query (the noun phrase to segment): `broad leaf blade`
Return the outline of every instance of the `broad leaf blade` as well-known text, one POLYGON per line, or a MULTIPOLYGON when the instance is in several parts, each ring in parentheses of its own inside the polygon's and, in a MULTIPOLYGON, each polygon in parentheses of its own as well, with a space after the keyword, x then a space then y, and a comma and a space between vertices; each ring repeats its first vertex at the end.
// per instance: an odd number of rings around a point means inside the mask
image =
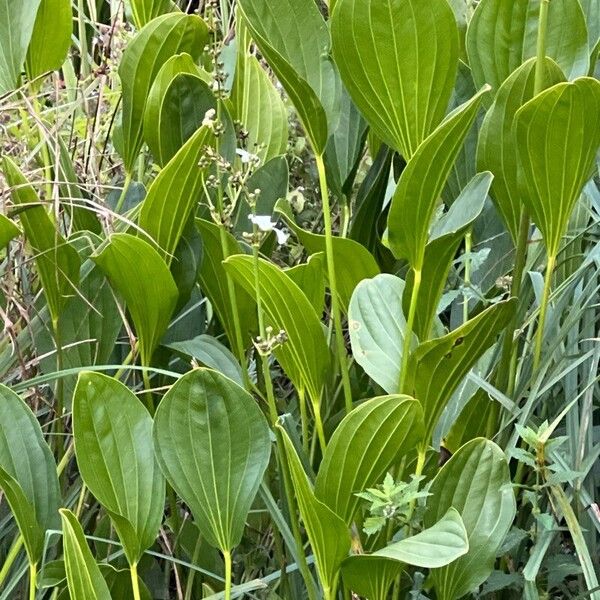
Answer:
MULTIPOLYGON (((524 103, 533 97, 536 58, 527 61, 512 73, 500 87, 496 95, 494 102, 485 117, 481 128, 477 153, 477 164, 479 169, 486 169, 494 172, 494 180, 492 184, 492 196, 508 230, 515 242, 517 240, 523 201, 528 193, 519 161, 516 134, 514 128, 515 114, 524 103)), ((549 86, 563 81, 564 77, 555 63, 546 59, 544 80, 549 86)))
POLYGON ((585 77, 570 83, 560 83, 543 92, 525 104, 516 114, 516 130, 519 154, 529 193, 524 199, 536 224, 541 230, 549 256, 556 256, 574 206, 591 174, 600 142, 600 81, 585 77))
MULTIPOLYGON (((298 389, 307 391, 313 402, 319 402, 329 363, 329 348, 319 316, 302 291, 285 272, 270 262, 260 259, 258 268, 262 305, 265 315, 265 325, 273 327, 274 331, 284 330, 287 335, 287 341, 273 352, 281 365, 298 389)), ((227 259, 224 264, 226 270, 236 282, 255 298, 256 292, 253 258, 249 256, 234 256, 227 259)))
POLYGON ((453 506, 461 515, 467 532, 469 547, 468 553, 449 565, 435 570, 431 573, 438 596, 443 600, 450 600, 462 597, 482 583, 492 571, 496 553, 511 525, 515 514, 515 497, 510 485, 508 465, 501 449, 492 442, 479 438, 465 444, 444 466, 435 478, 429 491, 432 495, 428 500, 428 508, 425 514, 425 525, 430 526, 453 506))
POLYGON ((140 211, 139 224, 155 243, 162 258, 169 265, 188 220, 200 197, 202 189, 202 182, 207 171, 198 164, 206 147, 214 142, 214 138, 208 127, 202 127, 194 134, 166 165, 152 183, 140 211))
POLYGON ((56 322, 68 298, 74 295, 79 278, 80 259, 75 249, 68 243, 57 229, 39 200, 35 191, 16 164, 9 158, 5 156, 3 166, 7 182, 12 188, 12 199, 15 205, 21 205, 24 210, 20 214, 21 223, 25 234, 35 254, 36 263, 44 292, 53 321, 56 322))
POLYGON ((149 93, 153 82, 163 64, 172 56, 178 53, 187 52, 194 60, 198 59, 208 38, 208 27, 198 16, 179 13, 173 13, 158 17, 147 24, 130 43, 124 53, 119 66, 119 76, 121 80, 123 101, 122 130, 123 157, 126 170, 131 173, 142 144, 142 133, 144 113, 149 93))
POLYGON ((36 16, 41 0, 5 0, 0 8, 0 96, 15 89, 19 82, 21 69, 26 57, 28 46, 33 32, 36 16))
POLYGON ((60 69, 67 56, 68 51, 71 44, 71 36, 73 28, 73 14, 70 0, 41 0, 37 13, 35 23, 26 58, 26 67, 28 78, 32 80, 47 72, 60 69))
POLYGON ((284 429, 278 426, 279 430, 278 439, 283 442, 283 448, 289 467, 300 514, 305 526, 310 544, 315 555, 315 560, 320 581, 324 589, 324 598, 333 598, 338 584, 340 566, 350 549, 350 536, 346 525, 342 519, 329 508, 315 497, 313 490, 292 443, 284 429))
POLYGON ((171 11, 175 5, 171 0, 126 0, 126 3, 131 11, 135 26, 140 29, 157 17, 171 11))
POLYGON ((152 438, 152 418, 140 401, 129 389, 117 380, 98 373, 86 372, 80 374, 73 401, 73 424, 76 456, 82 478, 92 493, 115 519, 115 524, 124 546, 125 553, 130 564, 137 563, 143 552, 153 544, 162 520, 165 492, 165 481, 155 460, 152 438), (133 535, 131 540, 121 534, 121 520, 126 521, 133 535))
POLYGON ((7 244, 21 232, 15 223, 3 214, 0 214, 0 249, 4 249, 7 244))
POLYGON ((112 235, 108 244, 93 258, 107 276, 112 285, 124 298, 134 323, 138 337, 142 364, 148 367, 153 352, 167 328, 178 297, 177 288, 165 262, 155 249, 145 241, 129 234, 121 233, 112 235))
POLYGON ((61 501, 55 462, 51 451, 43 437, 39 423, 25 402, 7 387, 0 385, 0 422, 2 426, 2 434, 0 438, 0 482, 13 511, 24 539, 28 554, 31 563, 36 563, 41 556, 45 531, 58 527, 58 508, 61 501))
POLYGON ((421 402, 426 421, 425 426, 426 430, 425 439, 429 440, 443 410, 452 394, 463 378, 481 356, 494 342, 496 338, 510 321, 515 309, 516 300, 512 299, 495 304, 464 324, 443 337, 421 343, 411 355, 404 393, 408 393, 421 402))
POLYGON ((397 464, 402 457, 412 452, 422 439, 423 431, 423 417, 420 405, 417 401, 407 396, 396 395, 374 398, 363 403, 346 416, 338 426, 329 442, 315 482, 315 496, 346 522, 348 526, 352 523, 360 501, 356 494, 378 483, 393 464, 397 464), (360 452, 356 452, 355 448, 360 448, 360 452))
MULTIPOLYGON (((540 0, 485 0, 480 2, 471 20, 467 33, 466 47, 475 82, 478 87, 487 83, 496 91, 512 72, 528 59, 536 56, 536 48, 540 6, 540 0)), ((552 0, 549 4, 545 54, 556 62, 569 79, 587 74, 589 66, 588 39, 584 15, 580 3, 569 0, 552 0)))
POLYGON ((69 592, 71 600, 111 600, 111 595, 107 585, 85 539, 84 533, 75 515, 67 509, 60 509, 62 523, 64 552, 65 556, 65 567, 69 592))
POLYGON ((487 90, 483 89, 478 94, 451 113, 442 123, 420 146, 403 171, 392 200, 388 217, 388 245, 397 258, 407 258, 411 266, 417 270, 422 268, 430 223, 446 180, 466 135, 474 120, 483 95, 487 90))
POLYGON ((372 279, 365 280, 358 284, 352 296, 348 313, 350 340, 354 359, 362 366, 366 373, 388 393, 396 393, 398 388, 406 322, 402 309, 402 299, 405 287, 404 280, 389 274, 381 274, 372 279))
POLYGON ((164 397, 156 411, 154 427, 154 446, 158 461, 168 481, 189 506, 204 537, 214 546, 224 551, 230 550, 241 541, 246 518, 257 492, 270 457, 270 440, 267 422, 252 396, 242 388, 217 372, 202 368, 193 370, 177 381, 164 397))
POLYGON ((427 2, 415 0, 338 0, 332 16, 332 34, 334 55, 345 85, 357 106, 380 138, 408 159, 413 156, 421 142, 436 128, 444 116, 454 84, 458 63, 459 47, 458 32, 453 12, 445 0, 431 0, 427 2))

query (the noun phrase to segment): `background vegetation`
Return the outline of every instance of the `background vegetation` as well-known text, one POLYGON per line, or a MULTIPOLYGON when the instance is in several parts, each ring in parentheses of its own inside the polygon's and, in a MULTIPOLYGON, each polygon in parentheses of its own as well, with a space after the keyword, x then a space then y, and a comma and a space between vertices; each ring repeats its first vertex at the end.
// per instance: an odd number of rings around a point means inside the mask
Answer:
POLYGON ((600 142, 600 83, 597 78, 600 19, 599 0, 200 0, 7 0, 0 4, 0 130, 1 134, 0 307, 4 328, 0 355, 0 599, 252 598, 315 599, 598 598, 599 399, 600 198, 597 153, 600 142))

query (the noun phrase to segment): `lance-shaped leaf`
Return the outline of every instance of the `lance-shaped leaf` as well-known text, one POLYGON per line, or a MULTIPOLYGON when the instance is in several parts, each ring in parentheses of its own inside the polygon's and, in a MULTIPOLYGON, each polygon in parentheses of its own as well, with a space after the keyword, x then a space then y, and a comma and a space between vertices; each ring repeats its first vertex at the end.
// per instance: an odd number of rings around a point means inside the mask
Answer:
POLYGON ((0 249, 2 249, 14 238, 21 232, 14 222, 7 217, 3 214, 0 214, 0 249))
POLYGON ((33 31, 37 13, 41 0, 5 0, 0 7, 0 96, 15 89, 19 82, 21 70, 26 57, 28 47, 33 31))
POLYGON ((162 66, 153 83, 148 96, 144 116, 144 138, 157 163, 162 166, 166 165, 201 125, 207 111, 217 107, 217 101, 208 84, 202 79, 200 70, 189 54, 182 53, 171 57, 162 66))
POLYGON ((585 77, 570 83, 560 83, 545 91, 528 102, 516 113, 517 146, 529 193, 524 200, 542 234, 549 256, 556 256, 574 206, 582 191, 584 184, 590 179, 600 141, 600 81, 585 77))
MULTIPOLYGON (((273 327, 275 332, 282 330, 286 332, 287 340, 284 344, 276 348, 274 353, 282 367, 298 389, 307 391, 313 402, 319 401, 329 362, 329 348, 319 316, 303 292, 284 271, 268 261, 259 259, 259 282, 262 304, 265 315, 265 325, 273 327)), ((256 294, 256 285, 254 271, 254 262, 252 257, 239 255, 228 258, 224 264, 226 270, 234 280, 254 298, 256 294)))
POLYGON ((288 119, 286 107, 278 91, 256 57, 249 52, 250 39, 243 20, 239 19, 236 24, 238 47, 235 76, 231 96, 235 118, 242 123, 248 133, 247 147, 250 152, 259 156, 265 163, 277 156, 285 154, 288 137, 288 119))
POLYGON ((73 29, 73 14, 70 0, 41 0, 37 13, 31 39, 28 48, 26 59, 26 69, 28 78, 32 80, 47 72, 59 69, 65 60, 71 43, 71 36, 73 29))
POLYGON ((347 556, 350 550, 350 538, 348 528, 342 519, 326 505, 316 498, 311 485, 293 445, 286 431, 278 425, 278 440, 283 443, 282 451, 284 451, 290 471, 299 512, 305 527, 309 541, 315 556, 315 561, 319 578, 324 591, 324 598, 334 598, 338 583, 341 563, 347 556))
MULTIPOLYGON (((342 306, 346 311, 353 292, 357 285, 364 279, 374 277, 379 274, 380 270, 372 254, 359 243, 349 238, 335 237, 332 241, 333 252, 336 268, 336 275, 338 294, 342 306)), ((291 207, 288 202, 281 200, 275 205, 275 210, 281 214, 290 228, 298 238, 309 254, 326 251, 325 236, 308 231, 298 226, 294 218, 291 207)))
MULTIPOLYGON (((534 58, 527 61, 512 73, 501 86, 490 109, 486 114, 481 128, 477 153, 477 164, 479 169, 485 169, 495 173, 491 191, 492 196, 508 230, 515 242, 517 240, 523 201, 528 194, 518 157, 517 142, 514 127, 515 114, 522 105, 533 97, 536 59, 534 58)), ((562 73, 553 60, 545 59, 544 81, 550 86, 564 80, 562 73)))
POLYGON ((438 597, 442 600, 451 600, 462 597, 480 585, 491 573, 497 552, 511 526, 515 513, 515 500, 506 459, 501 449, 491 441, 479 438, 467 443, 445 464, 435 478, 429 490, 431 495, 428 499, 424 522, 429 527, 453 506, 461 515, 467 532, 469 552, 447 566, 432 570, 431 574, 438 597))
POLYGON ((124 298, 134 323, 139 341, 139 346, 142 364, 148 366, 153 352, 167 328, 177 301, 178 293, 176 285, 166 264, 160 255, 148 242, 129 234, 119 233, 111 236, 108 244, 93 258, 107 276, 111 284, 124 298))
POLYGON ((157 17, 173 10, 175 6, 172 0, 126 0, 126 4, 131 12, 136 27, 140 29, 157 17))
POLYGON ((214 137, 208 127, 202 127, 192 136, 162 170, 152 183, 140 211, 139 224, 155 243, 162 258, 169 265, 193 208, 197 205, 202 188, 202 182, 207 171, 198 164, 207 146, 214 142, 214 137))
POLYGON ((94 558, 85 538, 83 530, 75 515, 69 509, 61 509, 60 513, 62 521, 63 541, 65 560, 65 568, 69 593, 71 600, 111 600, 111 595, 106 582, 94 558))
POLYGON ((444 116, 454 85, 459 55, 458 31, 453 11, 445 0, 433 0, 426 2, 418 0, 338 0, 332 16, 332 35, 334 56, 344 83, 352 98, 379 138, 408 158, 412 157, 421 143, 438 125, 444 116))
POLYGON ((79 278, 80 259, 76 251, 59 232, 40 201, 35 191, 16 164, 6 156, 3 165, 7 184, 12 187, 12 201, 21 208, 20 219, 25 235, 31 246, 44 292, 53 321, 57 322, 60 313, 69 298, 74 295, 79 278))
POLYGON ((591 54, 597 47, 598 43, 600 40, 600 0, 581 0, 580 3, 583 9, 586 20, 588 35, 589 48, 591 54))
POLYGON ((362 281, 356 288, 351 299, 348 312, 349 331, 353 357, 369 376, 387 392, 391 394, 397 392, 403 348, 406 320, 402 310, 402 299, 405 287, 404 280, 389 274, 380 274, 374 278, 362 281))
POLYGON ((439 568, 451 564, 469 551, 468 535, 460 513, 451 506, 439 521, 415 535, 391 544, 371 554, 365 554, 348 557, 342 565, 342 576, 346 584, 356 593, 363 595, 371 600, 386 600, 391 582, 390 575, 399 573, 403 564, 412 565, 423 568, 439 568))
POLYGON ((301 263, 292 267, 285 269, 285 272, 304 293, 307 298, 318 314, 322 313, 325 297, 325 282, 324 275, 326 267, 325 253, 317 253, 311 255, 306 263, 301 263))
POLYGON ((315 152, 319 155, 324 151, 328 137, 336 123, 340 89, 340 84, 336 68, 329 56, 330 44, 329 30, 314 0, 281 0, 275 3, 268 0, 243 0, 238 4, 253 39, 286 90, 296 109, 315 152))
POLYGON ((488 90, 484 88, 474 97, 453 111, 420 146, 402 173, 392 200, 388 217, 388 245, 397 258, 406 258, 414 269, 421 270, 423 263, 430 223, 446 180, 466 135, 474 120, 483 94, 488 90))
POLYGON ((410 357, 407 380, 403 392, 411 395, 421 402, 425 419, 425 441, 429 440, 443 410, 455 389, 484 352, 493 344, 496 338, 509 322, 515 310, 516 300, 512 299, 494 305, 443 337, 421 343, 410 357))
MULTIPOLYGON (((483 0, 478 6, 472 18, 467 32, 466 47, 475 83, 479 87, 487 83, 496 91, 512 72, 528 59, 536 56, 536 47, 541 0, 483 0)), ((588 39, 585 19, 580 3, 569 0, 552 0, 548 5, 548 17, 546 37, 546 55, 556 62, 569 79, 587 74, 589 66, 588 39)))
POLYGON ((116 379, 98 373, 82 372, 79 377, 73 400, 73 426, 76 458, 82 478, 94 496, 110 514, 130 565, 137 564, 143 552, 154 543, 163 515, 165 492, 165 480, 155 460, 152 437, 152 418, 140 401, 128 388, 116 379))
POLYGON ((250 394, 220 373, 203 368, 193 370, 177 381, 164 397, 156 411, 154 429, 154 443, 157 459, 168 481, 190 508, 202 534, 212 545, 228 552, 240 542, 246 519, 269 461, 270 451, 269 429, 265 417, 250 394))
MULTIPOLYGON (((429 235, 430 239, 426 245, 413 330, 420 340, 427 340, 430 336, 440 299, 444 290, 448 274, 457 250, 467 231, 482 212, 493 177, 490 172, 478 173, 464 188, 460 195, 441 218, 433 224, 429 235)), ((415 273, 411 270, 407 275, 405 290, 403 296, 403 307, 405 314, 408 314, 415 273)))
POLYGON ((423 430, 423 414, 419 402, 407 396, 394 395, 374 398, 363 403, 347 415, 339 424, 329 442, 315 482, 315 496, 346 522, 348 526, 352 523, 360 501, 357 494, 381 481, 384 475, 393 464, 397 464, 402 457, 412 452, 422 440, 423 430), (353 451, 360 447, 360 452, 353 451))
POLYGON ((0 422, 2 426, 0 438, 0 485, 14 515, 23 539, 30 563, 35 564, 41 558, 46 530, 56 528, 58 524, 58 508, 61 501, 55 462, 50 449, 44 439, 39 423, 27 405, 14 392, 0 384, 0 422))
POLYGON ((127 46, 119 66, 119 76, 121 80, 123 104, 122 123, 122 153, 126 170, 131 172, 143 141, 142 135, 143 121, 145 109, 151 87, 163 64, 173 55, 184 52, 188 53, 194 60, 198 59, 208 38, 208 29, 204 21, 197 16, 180 13, 173 13, 158 17, 147 24, 127 46))

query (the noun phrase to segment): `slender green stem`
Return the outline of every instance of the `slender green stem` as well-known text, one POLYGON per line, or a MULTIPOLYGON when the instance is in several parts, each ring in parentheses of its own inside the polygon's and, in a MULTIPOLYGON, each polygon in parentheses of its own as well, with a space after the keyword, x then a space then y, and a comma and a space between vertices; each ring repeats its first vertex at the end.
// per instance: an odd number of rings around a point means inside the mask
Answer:
POLYGON ((138 574, 137 567, 137 563, 133 563, 130 567, 131 580, 134 600, 141 600, 141 596, 140 591, 138 574))
POLYGON ((60 461, 57 466, 57 475, 60 477, 66 467, 72 456, 74 449, 74 445, 72 440, 64 454, 64 455, 60 461))
POLYGON ((146 365, 142 365, 145 367, 142 371, 142 375, 144 387, 146 391, 144 395, 146 406, 152 416, 154 413, 154 405, 151 389, 149 372, 146 365))
MULTIPOLYGON (((64 431, 63 413, 64 407, 64 382, 63 377, 59 377, 56 382, 55 393, 55 403, 56 423, 55 427, 56 439, 56 451, 59 462, 61 461, 65 451, 63 435, 64 431)), ((56 357, 57 373, 63 370, 63 352, 60 328, 58 318, 53 318, 52 323, 56 352, 56 357)))
POLYGON ((300 412, 301 422, 302 439, 303 449, 306 454, 310 453, 309 452, 309 439, 308 420, 305 390, 298 390, 298 399, 300 412))
POLYGON ((89 58, 87 48, 87 36, 85 18, 85 12, 83 0, 78 0, 77 6, 78 26, 78 30, 80 49, 80 60, 81 62, 80 67, 81 75, 85 78, 91 73, 89 62, 88 64, 89 58))
POLYGON ((115 213, 120 213, 126 198, 128 190, 132 181, 132 175, 129 173, 127 173, 124 183, 115 208, 115 213))
POLYGON ((76 508, 75 515, 78 520, 80 519, 82 512, 85 499, 87 492, 87 486, 82 481, 82 485, 76 508))
POLYGON ((313 408, 315 415, 315 423, 317 434, 318 439, 322 454, 324 454, 326 449, 326 440, 325 436, 323 423, 321 415, 320 404, 318 403, 313 403, 313 408))
POLYGON ((223 551, 224 562, 225 566, 225 585, 224 600, 231 600, 232 574, 232 560, 231 553, 228 549, 227 551, 223 551))
POLYGON ((410 302, 409 311, 404 334, 403 348, 398 389, 399 393, 403 390, 406 380, 411 349, 413 332, 419 292, 421 284, 422 273, 420 269, 413 269, 414 279, 410 302))
POLYGON ((36 596, 37 582, 37 563, 30 563, 29 568, 29 600, 35 600, 36 596))
POLYGON ((317 154, 316 158, 322 202, 325 233, 326 255, 329 284, 331 295, 331 308, 335 332, 336 345, 343 386, 346 412, 349 413, 352 409, 352 393, 348 369, 347 355, 345 346, 337 286, 333 248, 333 239, 330 202, 324 162, 322 154, 317 154))
MULTIPOLYGON (((417 450, 417 460, 414 474, 417 478, 422 474, 425 464, 427 452, 427 445, 421 445, 417 450)), ((410 502, 409 509, 409 516, 407 520, 410 524, 416 505, 416 499, 414 499, 410 502)), ((408 525, 408 533, 410 534, 411 525, 408 525)))
POLYGON ((470 286, 471 282, 471 259, 470 255, 472 250, 472 234, 470 230, 465 235, 465 253, 464 276, 465 291, 463 295, 463 322, 467 323, 469 315, 469 299, 467 294, 467 290, 470 286))
POLYGON ((556 261, 556 256, 548 256, 544 285, 543 295, 541 301, 539 318, 538 322, 535 346, 533 368, 534 374, 538 370, 540 362, 547 310, 548 305, 551 292, 551 283, 556 261))
POLYGON ((547 31, 549 0, 541 0, 540 7, 538 25, 538 31, 536 49, 536 60, 534 86, 534 95, 538 94, 544 89, 545 83, 545 60, 547 40, 547 31))
POLYGON ((7 555, 0 571, 0 585, 1 587, 8 574, 12 566, 24 544, 24 540, 23 535, 19 534, 13 543, 7 555))

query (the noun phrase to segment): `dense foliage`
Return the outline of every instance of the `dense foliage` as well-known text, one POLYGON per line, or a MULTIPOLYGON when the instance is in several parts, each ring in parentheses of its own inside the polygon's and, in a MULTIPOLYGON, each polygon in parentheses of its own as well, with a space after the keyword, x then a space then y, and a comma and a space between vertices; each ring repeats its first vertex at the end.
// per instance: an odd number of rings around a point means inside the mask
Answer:
POLYGON ((7 0, 0 4, 0 130, 1 134, 0 305, 4 331, 0 349, 0 599, 108 600, 232 598, 333 599, 599 598, 599 428, 600 138, 600 0, 125 0, 7 0))

